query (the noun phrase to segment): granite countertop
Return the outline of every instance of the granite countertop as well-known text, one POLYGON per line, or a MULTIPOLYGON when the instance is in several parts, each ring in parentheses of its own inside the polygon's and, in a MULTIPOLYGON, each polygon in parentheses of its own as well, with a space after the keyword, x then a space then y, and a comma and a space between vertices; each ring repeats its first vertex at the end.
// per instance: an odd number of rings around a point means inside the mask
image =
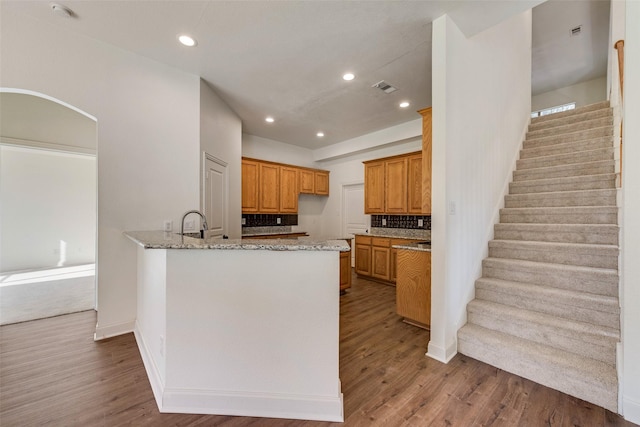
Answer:
POLYGON ((174 232, 154 231, 126 231, 124 235, 145 249, 206 249, 229 250, 264 250, 287 251, 350 251, 349 245, 344 240, 320 240, 272 239, 224 239, 216 238, 202 239, 180 235, 174 232))
POLYGON ((254 233, 242 234, 243 239, 244 238, 250 238, 263 236, 284 235, 308 234, 304 231, 293 231, 281 232, 273 231, 271 232, 259 232, 254 233))
POLYGON ((401 229, 373 228, 367 233, 356 233, 356 235, 363 236, 381 237, 396 238, 413 239, 420 240, 430 240, 431 236, 430 230, 414 229, 401 229))
POLYGON ((394 245, 391 247, 397 249, 410 250, 427 252, 431 252, 431 245, 420 244, 416 243, 406 243, 408 244, 398 245, 394 245))

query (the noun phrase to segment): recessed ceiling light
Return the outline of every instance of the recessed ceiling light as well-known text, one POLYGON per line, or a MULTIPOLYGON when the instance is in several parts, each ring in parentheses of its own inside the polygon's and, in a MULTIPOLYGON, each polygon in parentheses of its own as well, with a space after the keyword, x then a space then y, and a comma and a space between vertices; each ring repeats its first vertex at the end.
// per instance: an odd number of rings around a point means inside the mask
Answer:
POLYGON ((324 137, 324 133, 323 132, 319 132, 315 135, 317 135, 317 137, 324 137))
POLYGON ((195 39, 187 35, 183 34, 178 36, 178 39, 182 45, 189 47, 195 47, 197 43, 195 39))
POLYGON ((399 104, 399 106, 402 108, 406 108, 410 106, 410 103, 406 101, 404 101, 399 104))
POLYGON ((350 81, 354 79, 355 77, 356 76, 352 73, 347 73, 343 75, 343 79, 346 81, 350 81))
POLYGON ((265 121, 269 123, 273 123, 274 122, 274 118, 269 116, 265 118, 265 121))

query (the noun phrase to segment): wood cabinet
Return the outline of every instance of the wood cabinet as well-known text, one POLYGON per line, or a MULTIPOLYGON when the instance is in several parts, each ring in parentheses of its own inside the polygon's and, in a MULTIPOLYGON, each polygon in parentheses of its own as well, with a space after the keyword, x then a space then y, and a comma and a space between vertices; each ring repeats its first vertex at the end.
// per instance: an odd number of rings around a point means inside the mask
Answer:
POLYGON ((314 171, 315 189, 314 194, 328 196, 329 194, 329 171, 314 171))
POLYGON ((300 192, 325 196, 329 194, 329 171, 303 168, 296 166, 247 158, 242 158, 242 213, 283 213, 294 214, 298 212, 298 200, 300 192))
POLYGON ((365 166, 365 214, 406 214, 411 213, 420 214, 422 210, 422 163, 422 152, 416 152, 405 155, 396 156, 364 162, 365 166))
POLYGON ((376 214, 385 212, 385 166, 384 161, 374 161, 372 162, 365 162, 365 214, 376 214))
POLYGON ((298 189, 299 179, 299 169, 285 166, 280 166, 280 197, 279 212, 284 213, 298 213, 298 199, 299 193, 298 189))
POLYGON ((278 213, 280 206, 280 167, 277 165, 266 163, 259 163, 259 212, 268 213, 278 213))
POLYGON ((421 187, 422 197, 422 213, 430 215, 431 213, 432 165, 432 108, 431 107, 418 111, 422 116, 423 119, 422 124, 422 183, 421 187))
POLYGON ((351 287, 351 251, 347 252, 340 252, 340 291, 343 291, 351 287))
POLYGON ((259 208, 258 193, 259 195, 259 165, 256 161, 242 159, 242 213, 254 213, 258 212, 259 208))
POLYGON ((429 329, 430 324, 431 306, 431 252, 400 249, 398 252, 398 274, 396 290, 396 299, 397 313, 405 318, 405 322, 429 329))
POLYGON ((355 240, 355 270, 358 275, 393 284, 396 280, 398 270, 397 257, 398 250, 391 246, 398 245, 421 241, 418 239, 407 239, 380 237, 356 235, 355 240))

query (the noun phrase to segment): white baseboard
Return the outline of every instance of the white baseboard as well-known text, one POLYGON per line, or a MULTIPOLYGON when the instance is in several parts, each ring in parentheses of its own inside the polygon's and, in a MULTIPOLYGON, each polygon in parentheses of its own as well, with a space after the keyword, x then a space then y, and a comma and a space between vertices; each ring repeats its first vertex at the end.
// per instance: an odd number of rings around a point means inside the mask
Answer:
POLYGON ((624 419, 628 421, 636 424, 640 424, 640 402, 623 396, 622 401, 622 412, 624 419))
POLYGON ((447 348, 441 347, 430 341, 428 345, 428 349, 426 355, 431 358, 439 361, 446 364, 457 354, 457 341, 447 348))
POLYGON ((343 396, 335 397, 289 395, 259 392, 255 393, 247 392, 196 390, 165 389, 163 396, 160 412, 167 413, 187 413, 276 418, 322 421, 343 422, 343 396))
POLYGON ((96 341, 133 332, 134 331, 135 321, 133 320, 131 321, 104 326, 97 325, 96 330, 94 336, 94 340, 96 341))
POLYGON ((162 403, 164 386, 164 382, 156 364, 154 362, 150 352, 142 334, 139 329, 137 322, 134 329, 134 333, 137 345, 139 349, 145 370, 149 379, 154 397, 159 410, 162 412, 162 403))

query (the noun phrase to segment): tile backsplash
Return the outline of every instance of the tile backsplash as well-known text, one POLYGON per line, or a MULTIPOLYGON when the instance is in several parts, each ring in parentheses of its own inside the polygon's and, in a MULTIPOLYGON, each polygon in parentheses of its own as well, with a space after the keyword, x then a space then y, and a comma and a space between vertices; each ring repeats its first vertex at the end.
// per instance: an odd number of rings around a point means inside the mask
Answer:
POLYGON ((431 230, 431 215, 371 215, 371 227, 382 228, 393 228, 414 229, 431 230), (422 220, 422 226, 419 225, 419 220, 422 220))
POLYGON ((277 226, 287 226, 298 225, 298 215, 292 214, 242 214, 243 224, 242 222, 242 227, 254 227, 277 226), (281 222, 277 222, 279 218, 281 222))

